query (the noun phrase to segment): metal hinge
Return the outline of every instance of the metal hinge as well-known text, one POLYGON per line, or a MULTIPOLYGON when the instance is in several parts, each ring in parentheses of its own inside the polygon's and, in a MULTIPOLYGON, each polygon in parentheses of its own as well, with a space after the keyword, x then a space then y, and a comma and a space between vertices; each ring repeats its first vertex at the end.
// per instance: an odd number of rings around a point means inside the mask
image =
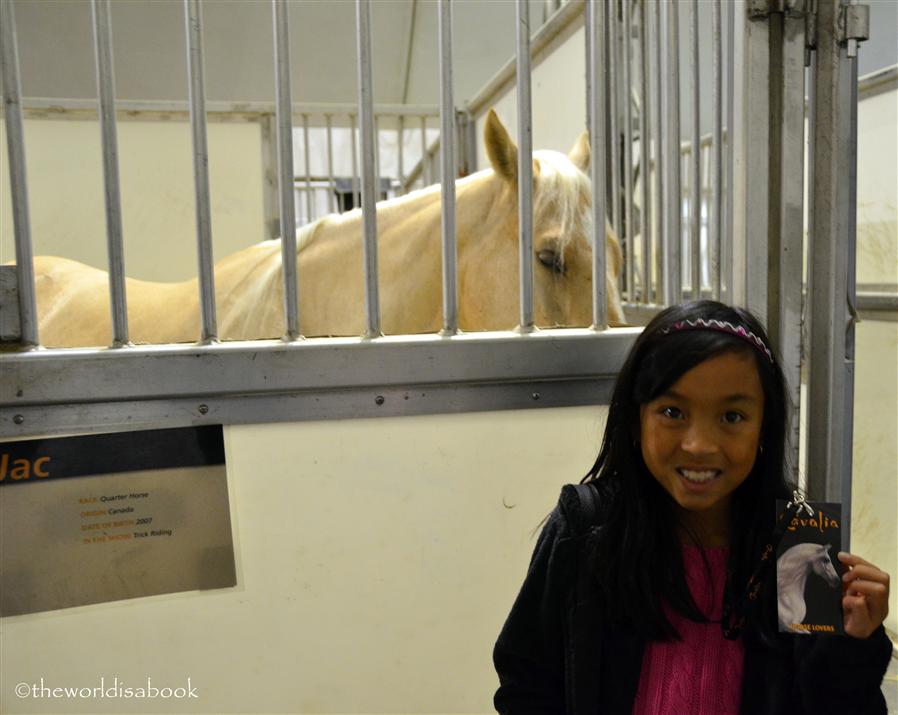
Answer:
POLYGON ((784 14, 789 17, 803 17, 808 13, 814 0, 748 0, 747 7, 748 16, 752 19, 765 18, 774 13, 784 14))
POLYGON ((855 4, 841 6, 838 18, 837 31, 837 41, 841 44, 847 44, 847 57, 855 57, 857 53, 857 43, 869 39, 869 17, 870 9, 868 5, 855 4))

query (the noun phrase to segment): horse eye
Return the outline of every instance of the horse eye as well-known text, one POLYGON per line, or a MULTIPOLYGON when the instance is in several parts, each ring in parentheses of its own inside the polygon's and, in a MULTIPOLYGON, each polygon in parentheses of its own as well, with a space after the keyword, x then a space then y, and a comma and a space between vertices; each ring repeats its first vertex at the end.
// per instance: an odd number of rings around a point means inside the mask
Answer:
POLYGON ((551 249, 543 249, 538 252, 537 257, 542 264, 550 268, 557 274, 564 274, 564 264, 559 254, 555 251, 551 249))

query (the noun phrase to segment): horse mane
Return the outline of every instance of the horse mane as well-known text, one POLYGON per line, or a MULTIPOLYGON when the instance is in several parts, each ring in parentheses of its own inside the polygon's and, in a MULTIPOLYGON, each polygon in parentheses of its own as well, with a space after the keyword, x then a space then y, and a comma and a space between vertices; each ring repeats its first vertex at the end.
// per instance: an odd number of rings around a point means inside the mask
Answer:
POLYGON ((562 242, 559 248, 562 254, 575 235, 585 236, 592 242, 592 233, 589 229, 590 212, 585 210, 591 203, 591 180, 586 174, 574 165, 566 155, 556 151, 541 150, 534 152, 534 156, 539 162, 539 173, 534 194, 534 224, 538 223, 540 214, 553 207, 557 211, 560 222, 560 235, 562 242))

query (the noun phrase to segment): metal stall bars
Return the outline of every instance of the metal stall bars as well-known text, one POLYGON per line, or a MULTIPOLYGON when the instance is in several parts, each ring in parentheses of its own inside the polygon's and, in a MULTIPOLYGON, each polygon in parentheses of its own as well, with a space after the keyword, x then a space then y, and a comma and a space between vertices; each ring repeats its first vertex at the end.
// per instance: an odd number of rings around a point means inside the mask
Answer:
MULTIPOLYGON (((277 127, 280 227, 284 288, 285 326, 285 338, 292 341, 300 336, 297 273, 297 260, 295 208, 293 186, 293 135, 288 16, 286 0, 272 0, 276 79, 277 127)), ((305 158, 308 164, 308 153, 305 158)))
POLYGON ((198 254, 198 272, 200 292, 201 342, 207 343, 217 340, 217 335, 213 257, 211 231, 211 214, 209 194, 208 156, 205 114, 205 104, 202 36, 202 10, 199 0, 184 0, 187 43, 189 82, 190 120, 192 134, 195 187, 198 254))
POLYGON ((122 230, 122 221, 119 182, 117 137, 115 117, 110 4, 108 0, 93 0, 91 5, 95 40, 95 55, 99 105, 98 114, 101 130, 103 151, 104 185, 107 232, 107 244, 112 325, 112 347, 120 347, 128 344, 128 332, 122 230))
POLYGON ((701 231, 702 180, 701 176, 700 85, 699 53, 698 0, 692 0, 691 7, 690 40, 691 49, 692 129, 690 151, 691 168, 689 173, 690 191, 689 212, 690 252, 691 264, 690 277, 693 299, 701 299, 702 273, 701 231))
POLYGON ((861 5, 845 5, 833 0, 819 1, 816 18, 816 58, 814 78, 815 122, 811 130, 813 134, 814 175, 811 180, 815 211, 811 219, 810 274, 809 278, 811 355, 808 385, 808 490, 812 497, 843 502, 843 550, 850 550, 849 533, 851 506, 854 375, 854 326, 856 319, 855 273, 857 125, 857 44, 869 36, 869 7, 861 5))
POLYGON ((21 103, 21 90, 14 13, 12 2, 0 3, 0 38, 2 42, 2 65, 4 112, 6 126, 15 240, 17 304, 20 324, 18 335, 21 345, 31 348, 39 345, 35 286, 27 185, 24 138, 21 103))
MULTIPOLYGON (((213 423, 246 423, 292 419, 339 417, 477 410, 530 405, 539 397, 541 405, 588 404, 608 400, 612 379, 638 331, 630 330, 602 332, 570 330, 553 335, 531 336, 510 333, 487 336, 427 336, 304 341, 300 342, 260 341, 244 343, 133 347, 125 351, 50 351, 15 354, 3 362, 12 388, 11 409, 0 414, 0 434, 14 436, 107 429, 213 423), (421 398, 405 407, 402 400, 390 401, 410 388, 422 385, 421 398), (304 370, 296 371, 296 351, 302 351, 304 370), (568 356, 561 365, 556 358, 560 351, 568 356)), ((188 3, 186 12, 193 70, 191 107, 193 133, 205 120, 202 104, 201 24, 188 3)), ((366 87, 370 99, 370 63, 361 62, 360 90, 366 177, 372 169, 370 131, 371 111, 365 112, 366 87)), ((204 151, 195 151, 198 177, 208 161, 204 151)), ((198 202, 208 204, 208 191, 198 179, 198 202)), ((210 331, 207 312, 203 337, 214 337, 214 319, 210 331)), ((368 265, 368 282, 376 281, 376 271, 368 265)), ((368 196, 367 209, 373 213, 374 204, 368 196)), ((362 31, 359 44, 370 42, 362 31)), ((206 214, 205 237, 211 235, 206 214)), ((360 7, 361 26, 367 7, 360 7)), ((212 295, 208 279, 203 292, 212 295)))
POLYGON ((665 133, 661 143, 668 148, 663 163, 667 171, 664 201, 666 218, 663 236, 663 261, 664 305, 671 305, 680 301, 682 293, 682 279, 680 258, 682 241, 681 222, 682 218, 679 139, 680 135, 679 40, 678 2, 664 3, 666 14, 666 69, 667 81, 664 85, 663 105, 667 121, 664 127, 665 133))
POLYGON ((442 239, 443 323, 442 335, 452 335, 458 332, 456 217, 456 194, 455 189, 456 163, 455 146, 456 132, 453 90, 452 55, 452 8, 449 0, 440 0, 438 19, 440 61, 440 119, 441 133, 440 153, 442 209, 441 216, 442 239))
POLYGON ((593 261, 592 270, 593 294, 593 330, 605 330, 608 326, 607 304, 605 239, 606 214, 606 108, 604 99, 610 78, 604 60, 606 56, 605 40, 608 21, 607 5, 603 3, 588 3, 586 21, 587 31, 587 103, 589 120, 590 144, 593 154, 590 164, 593 199, 592 205, 593 211, 593 261))
POLYGON ((518 116, 518 176, 520 275, 520 332, 529 332, 534 329, 533 312, 533 229, 532 196, 533 182, 532 143, 531 86, 529 1, 517 0, 516 11, 516 49, 518 116))
POLYGON ((365 337, 372 338, 382 335, 377 274, 377 235, 375 193, 375 142, 372 92, 373 84, 371 52, 371 32, 370 3, 366 0, 356 0, 358 98, 360 122, 360 149, 362 162, 361 183, 361 202, 363 217, 363 252, 365 271, 365 304, 366 322, 365 337))

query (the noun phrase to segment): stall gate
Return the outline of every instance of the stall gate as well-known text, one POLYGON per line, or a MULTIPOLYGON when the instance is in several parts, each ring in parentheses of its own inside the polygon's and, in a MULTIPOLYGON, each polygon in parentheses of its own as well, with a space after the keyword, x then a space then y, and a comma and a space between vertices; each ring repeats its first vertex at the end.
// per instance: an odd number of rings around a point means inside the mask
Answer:
MULTIPOLYGON (((453 95, 451 2, 439 2, 440 91, 439 142, 430 142, 425 132, 430 112, 412 108, 377 112, 372 100, 370 0, 356 0, 359 107, 324 109, 295 105, 291 96, 286 4, 274 0, 277 103, 270 121, 275 127, 279 199, 267 212, 282 237, 285 295, 283 340, 218 344, 213 286, 201 3, 185 0, 197 221, 201 321, 195 345, 133 346, 129 342, 124 285, 116 142, 116 109, 111 70, 109 0, 93 0, 99 118, 103 136, 110 286, 111 350, 41 350, 35 309, 22 114, 13 4, 2 3, 3 83, 16 245, 15 298, 4 302, 4 318, 20 347, 3 355, 4 383, 0 438, 109 429, 426 413, 603 403, 637 329, 608 330, 603 280, 595 278, 592 327, 538 332, 533 326, 531 172, 532 168, 531 60, 547 50, 560 29, 581 21, 585 29, 586 119, 592 146, 593 230, 600 235, 607 216, 621 238, 626 262, 620 285, 631 324, 642 323, 663 306, 691 297, 710 296, 746 306, 762 317, 783 360, 793 398, 791 466, 796 471, 799 439, 797 408, 803 325, 808 330, 810 494, 849 503, 854 299, 853 258, 857 46, 867 35, 867 7, 831 0, 740 0, 728 4, 617 0, 553 2, 551 17, 531 38, 528 1, 517 0, 517 57, 460 113, 453 95), (471 130, 501 86, 516 88, 520 227, 520 327, 510 333, 462 335, 457 326, 454 180, 472 165, 471 130), (323 125, 331 146, 333 118, 340 116, 358 133, 358 183, 350 176, 350 195, 358 191, 364 219, 366 327, 359 339, 303 339, 297 303, 295 225, 333 208, 337 178, 332 170, 316 173, 308 163, 294 171, 294 126, 298 119, 306 145, 310 130, 323 125), (442 190, 444 328, 439 335, 383 338, 378 301, 375 199, 432 179, 438 153, 442 190), (391 123, 400 148, 411 131, 422 136, 418 162, 384 185, 378 170, 378 114, 391 123), (804 95, 809 96, 809 243, 808 300, 802 295, 804 95), (709 16, 712 132, 700 132, 700 73, 708 70, 700 58, 700 14, 709 16), (421 401, 384 400, 383 396, 423 386, 421 401), (682 108, 692 107, 685 144, 682 108)), ((604 251, 593 251, 593 276, 605 276, 604 251)))

